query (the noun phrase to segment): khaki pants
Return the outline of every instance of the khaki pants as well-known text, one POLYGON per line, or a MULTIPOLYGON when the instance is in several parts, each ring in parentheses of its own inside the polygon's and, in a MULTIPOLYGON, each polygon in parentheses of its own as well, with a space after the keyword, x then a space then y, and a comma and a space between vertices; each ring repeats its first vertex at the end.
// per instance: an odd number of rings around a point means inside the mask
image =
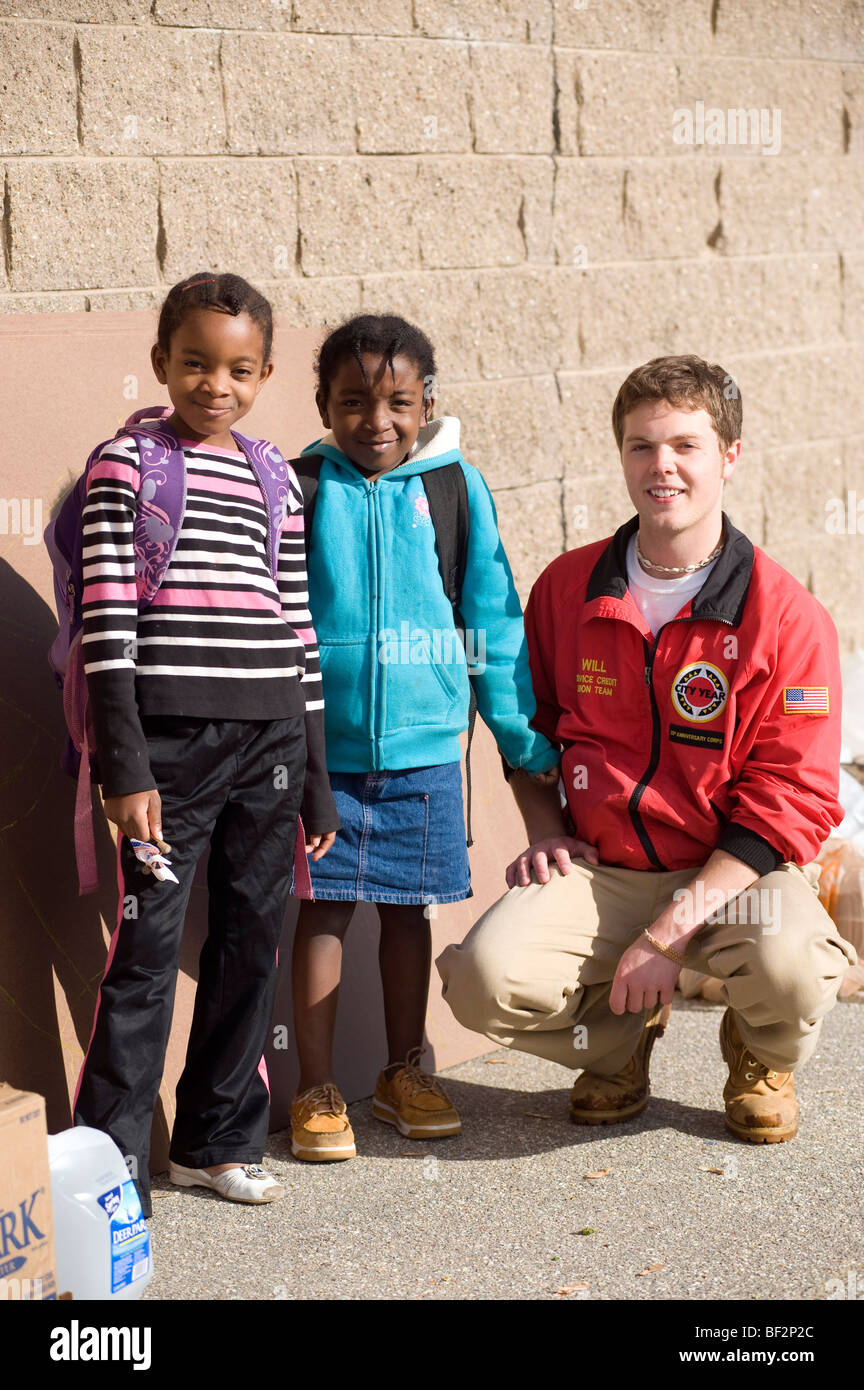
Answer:
MULTIPOLYGON (((644 1023, 644 1014, 613 1015, 608 1004, 612 980, 621 954, 693 878, 695 871, 651 872, 592 865, 576 859, 568 876, 552 868, 550 883, 513 888, 478 921, 460 945, 450 945, 436 961, 444 986, 443 993, 458 1022, 496 1042, 571 1067, 611 1076, 623 1067, 634 1051, 644 1023)), ((840 936, 801 870, 787 863, 757 882, 704 924, 686 950, 686 966, 723 981, 723 1000, 733 1009, 742 1039, 759 1061, 779 1071, 791 1071, 806 1061, 814 1050, 824 1015, 832 1008, 847 965, 855 962, 855 951, 840 936)))

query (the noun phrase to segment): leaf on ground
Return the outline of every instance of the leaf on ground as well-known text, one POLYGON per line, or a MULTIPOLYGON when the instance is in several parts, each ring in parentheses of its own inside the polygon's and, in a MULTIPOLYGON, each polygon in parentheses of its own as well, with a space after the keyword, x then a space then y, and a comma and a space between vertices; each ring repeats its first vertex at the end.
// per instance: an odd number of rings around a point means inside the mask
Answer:
POLYGON ((546 1119, 553 1119, 556 1117, 548 1113, 534 1112, 522 1112, 526 1117, 546 1119))
POLYGON ((409 1158, 421 1159, 429 1157, 429 1154, 413 1151, 400 1151, 398 1156, 411 1157, 409 1158))
POLYGON ((485 1064, 488 1065, 516 1065, 515 1060, 509 1059, 486 1059, 485 1064))
POLYGON ((151 1198, 154 1200, 173 1197, 177 1195, 176 1193, 167 1191, 155 1190, 151 1190, 151 1198))
POLYGON ((596 1229, 589 1226, 586 1226, 579 1231, 579 1235, 588 1235, 596 1233, 596 1229))
POLYGON ((583 1175, 583 1180, 598 1180, 610 1174, 614 1170, 604 1169, 603 1170, 589 1171, 583 1175))
POLYGON ((637 1277, 641 1277, 661 1270, 665 1268, 664 1264, 657 1262, 655 1262, 637 1274, 637 1277))
POLYGON ((577 1281, 572 1284, 559 1287, 553 1291, 557 1295, 565 1296, 577 1291, 584 1291, 590 1289, 590 1284, 585 1281, 577 1281))
POLYGON ((724 1175, 725 1170, 722 1168, 714 1166, 703 1166, 702 1171, 715 1174, 724 1175))

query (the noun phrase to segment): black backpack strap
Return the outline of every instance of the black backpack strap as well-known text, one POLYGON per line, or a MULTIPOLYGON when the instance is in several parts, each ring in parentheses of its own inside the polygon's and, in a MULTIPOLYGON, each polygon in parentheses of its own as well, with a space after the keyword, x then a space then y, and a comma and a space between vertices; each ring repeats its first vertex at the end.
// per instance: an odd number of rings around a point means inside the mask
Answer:
POLYGON ((321 467, 323 462, 323 456, 312 454, 306 454, 289 461, 296 474, 302 490, 304 503, 304 525, 307 548, 313 522, 321 467))
POLYGON ((464 473, 459 463, 455 462, 419 475, 426 493, 437 544, 439 567, 445 592, 454 609, 459 631, 465 631, 459 611, 467 559, 467 551, 470 520, 467 486, 464 473))
MULTIPOLYGON (((467 559, 470 516, 467 486, 464 473, 458 461, 420 475, 426 493, 435 534, 440 572, 445 592, 453 608, 455 627, 465 643, 465 626, 460 609, 467 559)), ((473 845, 471 827, 471 774, 470 755, 477 713, 477 704, 473 684, 469 679, 470 686, 466 756, 466 810, 467 846, 473 845)))

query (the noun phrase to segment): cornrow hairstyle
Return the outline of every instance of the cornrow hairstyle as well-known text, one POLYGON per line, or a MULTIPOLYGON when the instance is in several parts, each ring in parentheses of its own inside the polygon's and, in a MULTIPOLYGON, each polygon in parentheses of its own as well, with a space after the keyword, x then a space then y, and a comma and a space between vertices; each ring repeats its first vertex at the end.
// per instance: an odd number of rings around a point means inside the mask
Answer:
POLYGON ((206 308, 236 316, 245 311, 260 330, 263 341, 263 365, 267 365, 271 356, 273 333, 273 317, 270 302, 241 277, 230 273, 214 274, 204 271, 190 276, 173 286, 162 305, 158 322, 157 339, 159 347, 168 355, 172 337, 190 311, 194 309, 206 308))
POLYGON ((394 357, 404 355, 417 366, 418 375, 424 382, 424 403, 436 394, 436 368, 433 348, 428 338, 419 328, 397 315, 356 315, 340 325, 324 340, 314 360, 318 387, 322 397, 326 401, 332 379, 341 363, 347 358, 355 359, 367 384, 368 379, 362 360, 363 352, 383 356, 392 373, 394 357))
POLYGON ((711 364, 693 354, 656 358, 632 371, 619 389, 612 411, 612 424, 619 452, 622 446, 625 416, 644 400, 664 400, 675 408, 704 409, 710 417, 724 452, 742 434, 742 399, 736 380, 718 364, 711 364))

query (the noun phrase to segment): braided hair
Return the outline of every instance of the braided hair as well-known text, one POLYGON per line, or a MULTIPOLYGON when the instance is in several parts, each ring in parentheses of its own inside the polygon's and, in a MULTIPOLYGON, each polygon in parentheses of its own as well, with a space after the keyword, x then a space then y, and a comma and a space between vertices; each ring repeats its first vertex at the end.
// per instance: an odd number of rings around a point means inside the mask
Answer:
POLYGON ((383 357, 393 373, 393 359, 400 354, 416 364, 418 375, 424 381, 424 403, 436 394, 436 369, 433 346, 420 329, 399 316, 363 314, 355 316, 339 325, 324 341, 318 351, 315 362, 318 388, 321 398, 326 402, 332 379, 341 363, 347 358, 355 359, 365 380, 369 384, 362 358, 364 352, 383 357))
POLYGON ((260 329, 263 341, 263 366, 270 361, 273 335, 273 317, 270 302, 241 277, 230 273, 215 274, 199 271, 174 285, 162 305, 158 322, 157 339, 159 347, 168 355, 172 337, 190 311, 201 308, 211 309, 235 316, 245 312, 260 329))

